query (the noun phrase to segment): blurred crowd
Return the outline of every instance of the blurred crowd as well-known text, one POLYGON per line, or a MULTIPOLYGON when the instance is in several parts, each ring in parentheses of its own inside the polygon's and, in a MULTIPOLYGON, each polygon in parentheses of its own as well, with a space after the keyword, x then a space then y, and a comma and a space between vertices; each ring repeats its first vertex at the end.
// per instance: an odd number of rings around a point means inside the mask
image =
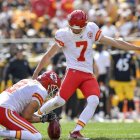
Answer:
POLYGON ((97 23, 100 28, 103 28, 104 33, 110 36, 119 36, 126 37, 135 35, 136 36, 140 36, 137 34, 140 28, 140 7, 139 0, 75 0, 41 0, 36 4, 40 6, 39 9, 36 5, 35 0, 7 0, 3 1, 1 0, 0 3, 0 38, 17 38, 40 37, 52 37, 57 29, 63 27, 67 25, 67 15, 74 9, 81 9, 87 12, 89 19, 89 21, 93 21, 97 23), (44 7, 49 10, 45 11, 42 11, 44 7), (113 32, 106 32, 107 28, 113 32), (45 4, 46 5, 41 5, 42 3, 45 4))
MULTIPOLYGON (((93 21, 100 27, 104 34, 111 37, 128 39, 126 38, 131 37, 135 38, 140 36, 140 0, 39 0, 41 1, 33 0, 0 0, 0 40, 9 39, 22 39, 43 38, 50 39, 50 42, 46 43, 36 41, 32 43, 29 42, 25 43, 15 42, 9 43, 11 42, 0 43, 0 79, 1 85, 0 87, 1 91, 9 85, 18 81, 21 79, 31 77, 34 69, 37 64, 37 62, 32 66, 30 61, 30 57, 37 57, 48 49, 52 37, 54 37, 55 31, 60 28, 67 26, 67 15, 75 9, 81 9, 85 11, 88 15, 89 21, 93 21), (8 83, 9 78, 13 83, 8 83)), ((134 118, 139 115, 140 111, 140 106, 139 83, 140 73, 139 75, 140 63, 140 55, 134 52, 126 54, 119 50, 113 50, 111 46, 93 45, 94 64, 94 68, 101 90, 101 95, 100 104, 96 112, 95 120, 100 121, 104 120, 104 118, 119 118, 130 118, 129 113, 127 116, 126 112, 129 111, 130 114, 134 114, 134 118), (109 81, 114 80, 121 82, 130 82, 134 81, 133 86, 131 98, 124 96, 120 101, 117 97, 121 95, 116 95, 117 89, 114 88, 114 83, 109 81), (113 63, 115 68, 116 67, 121 71, 125 72, 124 67, 127 68, 128 64, 126 60, 122 61, 125 57, 133 60, 129 65, 129 73, 128 79, 117 79, 113 69, 113 63), (118 58, 118 64, 116 61, 116 55, 118 58), (117 117, 117 111, 121 113, 117 117)), ((64 108, 65 112, 69 119, 74 119, 80 112, 83 108, 86 103, 83 97, 81 92, 77 89, 76 94, 70 100, 64 108), (76 98, 80 99, 76 102, 76 98)), ((61 78, 63 77, 65 70, 66 66, 65 59, 61 51, 52 59, 52 63, 46 69, 52 69, 58 73, 61 78)), ((56 111, 61 115, 62 108, 56 111)))
MULTIPOLYGON (((67 16, 72 10, 77 9, 81 9, 85 11, 88 15, 89 21, 93 21, 98 24, 99 27, 102 28, 104 34, 113 37, 130 37, 128 36, 138 37, 140 28, 140 4, 139 0, 6 0, 4 1, 0 0, 0 39, 7 39, 9 38, 13 39, 20 38, 44 38, 49 37, 49 38, 53 37, 56 30, 62 27, 67 26, 67 16)), ((44 50, 43 44, 36 43, 31 47, 33 47, 32 51, 36 53, 42 53, 44 50)), ((1 44, 1 47, 5 46, 8 44, 1 44)))

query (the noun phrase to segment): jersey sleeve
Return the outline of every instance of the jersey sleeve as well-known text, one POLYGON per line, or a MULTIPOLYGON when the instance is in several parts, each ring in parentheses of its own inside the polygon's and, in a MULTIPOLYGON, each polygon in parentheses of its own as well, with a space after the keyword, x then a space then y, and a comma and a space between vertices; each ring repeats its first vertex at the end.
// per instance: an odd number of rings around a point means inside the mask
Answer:
POLYGON ((32 100, 36 100, 39 104, 39 106, 42 106, 48 94, 47 91, 39 90, 35 90, 37 91, 33 93, 32 96, 32 100))
POLYGON ((42 105, 44 101, 42 97, 39 93, 34 93, 32 96, 32 100, 36 100, 39 104, 39 106, 43 106, 42 105))
POLYGON ((93 32, 93 37, 94 41, 99 41, 102 36, 102 31, 101 30, 95 23, 91 22, 90 21, 89 25, 91 29, 93 32))
POLYGON ((55 41, 60 48, 63 47, 64 47, 63 34, 61 30, 58 30, 55 35, 55 41))

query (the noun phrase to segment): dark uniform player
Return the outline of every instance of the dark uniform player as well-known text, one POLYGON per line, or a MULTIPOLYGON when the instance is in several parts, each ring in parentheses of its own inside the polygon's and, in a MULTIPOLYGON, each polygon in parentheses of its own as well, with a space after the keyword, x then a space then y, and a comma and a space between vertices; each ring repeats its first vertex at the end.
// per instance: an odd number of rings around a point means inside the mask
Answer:
POLYGON ((119 98, 119 102, 118 106, 121 112, 123 111, 124 101, 125 100, 127 100, 128 104, 127 103, 128 111, 135 110, 133 98, 134 98, 134 92, 135 84, 134 80, 136 76, 136 67, 134 57, 134 53, 130 52, 125 52, 120 50, 116 50, 111 52, 113 63, 113 71, 112 75, 114 79, 114 80, 110 82, 110 85, 114 88, 115 92, 118 96, 119 98))
POLYGON ((16 52, 14 57, 10 59, 6 66, 4 70, 4 75, 3 79, 6 83, 10 78, 10 76, 11 76, 13 84, 14 84, 23 79, 27 78, 32 75, 32 71, 29 65, 28 60, 24 58, 23 51, 23 49, 17 48, 16 52))

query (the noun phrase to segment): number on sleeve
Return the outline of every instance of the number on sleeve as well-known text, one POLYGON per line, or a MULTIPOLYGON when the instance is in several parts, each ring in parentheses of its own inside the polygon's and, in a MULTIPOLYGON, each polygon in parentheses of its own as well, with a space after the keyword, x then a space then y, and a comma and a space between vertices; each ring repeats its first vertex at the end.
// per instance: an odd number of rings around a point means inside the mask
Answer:
POLYGON ((80 55, 77 59, 79 61, 85 61, 85 59, 84 55, 87 48, 87 41, 79 41, 81 42, 76 42, 76 47, 82 47, 82 49, 80 55))

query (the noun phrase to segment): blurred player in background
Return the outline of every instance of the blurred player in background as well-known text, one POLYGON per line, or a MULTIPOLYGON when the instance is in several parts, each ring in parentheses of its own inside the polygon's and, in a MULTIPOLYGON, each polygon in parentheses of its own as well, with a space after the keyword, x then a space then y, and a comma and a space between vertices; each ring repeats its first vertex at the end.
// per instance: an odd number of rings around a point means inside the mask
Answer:
POLYGON ((95 61, 98 68, 98 75, 97 80, 99 84, 100 90, 100 102, 98 107, 97 108, 96 113, 97 113, 94 118, 95 118, 95 120, 99 121, 103 121, 104 119, 104 117, 108 117, 109 113, 107 108, 108 104, 108 98, 109 100, 108 95, 109 97, 108 90, 108 86, 107 88, 108 84, 107 84, 108 82, 110 66, 110 56, 109 52, 105 50, 105 46, 102 44, 98 43, 97 45, 96 43, 96 53, 94 55, 94 61, 95 61))
POLYGON ((24 54, 24 50, 21 46, 17 46, 17 48, 16 48, 14 56, 10 59, 6 66, 5 66, 3 74, 4 75, 3 77, 3 81, 4 79, 6 86, 7 81, 11 78, 13 84, 14 84, 23 79, 27 78, 33 74, 31 73, 33 73, 28 61, 25 57, 24 54))
POLYGON ((111 51, 112 61, 112 76, 113 80, 110 81, 110 84, 115 91, 115 94, 118 96, 119 100, 118 106, 119 108, 120 114, 119 112, 118 116, 120 119, 124 119, 131 116, 133 117, 136 116, 135 109, 134 100, 133 102, 134 96, 134 90, 136 86, 136 80, 135 82, 136 76, 136 59, 134 52, 125 52, 122 50, 113 50, 115 51, 111 51), (128 115, 130 116, 125 116, 127 115, 122 112, 124 112, 124 103, 126 103, 127 101, 127 110, 125 110, 125 112, 128 111, 130 114, 131 111, 131 114, 128 115))
POLYGON ((87 100, 87 104, 79 117, 77 124, 75 128, 70 134, 70 138, 84 139, 88 139, 83 137, 80 132, 90 119, 92 118, 97 106, 99 103, 100 90, 96 79, 93 73, 93 64, 92 45, 97 41, 101 42, 99 43, 104 43, 111 46, 128 50, 132 49, 136 50, 140 50, 140 48, 134 45, 121 40, 117 40, 103 35, 102 32, 96 24, 92 22, 88 22, 88 20, 87 16, 85 12, 81 10, 74 10, 68 17, 68 19, 69 27, 60 29, 56 32, 55 37, 55 39, 56 43, 45 53, 41 61, 38 65, 34 72, 33 77, 35 79, 36 79, 39 73, 44 66, 49 63, 51 57, 57 52, 59 48, 62 48, 66 58, 67 68, 67 70, 59 91, 57 96, 54 98, 50 100, 41 107, 39 113, 43 113, 47 111, 48 112, 57 108, 64 105, 66 102, 72 95, 77 88, 79 88, 82 92, 87 100))
POLYGON ((56 115, 53 112, 49 114, 44 114, 41 116, 37 116, 33 113, 35 112, 40 108, 47 98, 48 97, 52 94, 56 93, 56 91, 60 85, 60 80, 55 72, 51 71, 47 71, 49 72, 44 72, 42 75, 38 76, 37 80, 28 79, 24 79, 18 82, 11 87, 7 89, 0 94, 0 124, 6 128, 8 130, 0 130, 0 136, 2 137, 18 139, 31 140, 41 140, 42 138, 41 134, 39 132, 31 123, 46 122, 48 122, 54 119, 56 119, 56 115))

